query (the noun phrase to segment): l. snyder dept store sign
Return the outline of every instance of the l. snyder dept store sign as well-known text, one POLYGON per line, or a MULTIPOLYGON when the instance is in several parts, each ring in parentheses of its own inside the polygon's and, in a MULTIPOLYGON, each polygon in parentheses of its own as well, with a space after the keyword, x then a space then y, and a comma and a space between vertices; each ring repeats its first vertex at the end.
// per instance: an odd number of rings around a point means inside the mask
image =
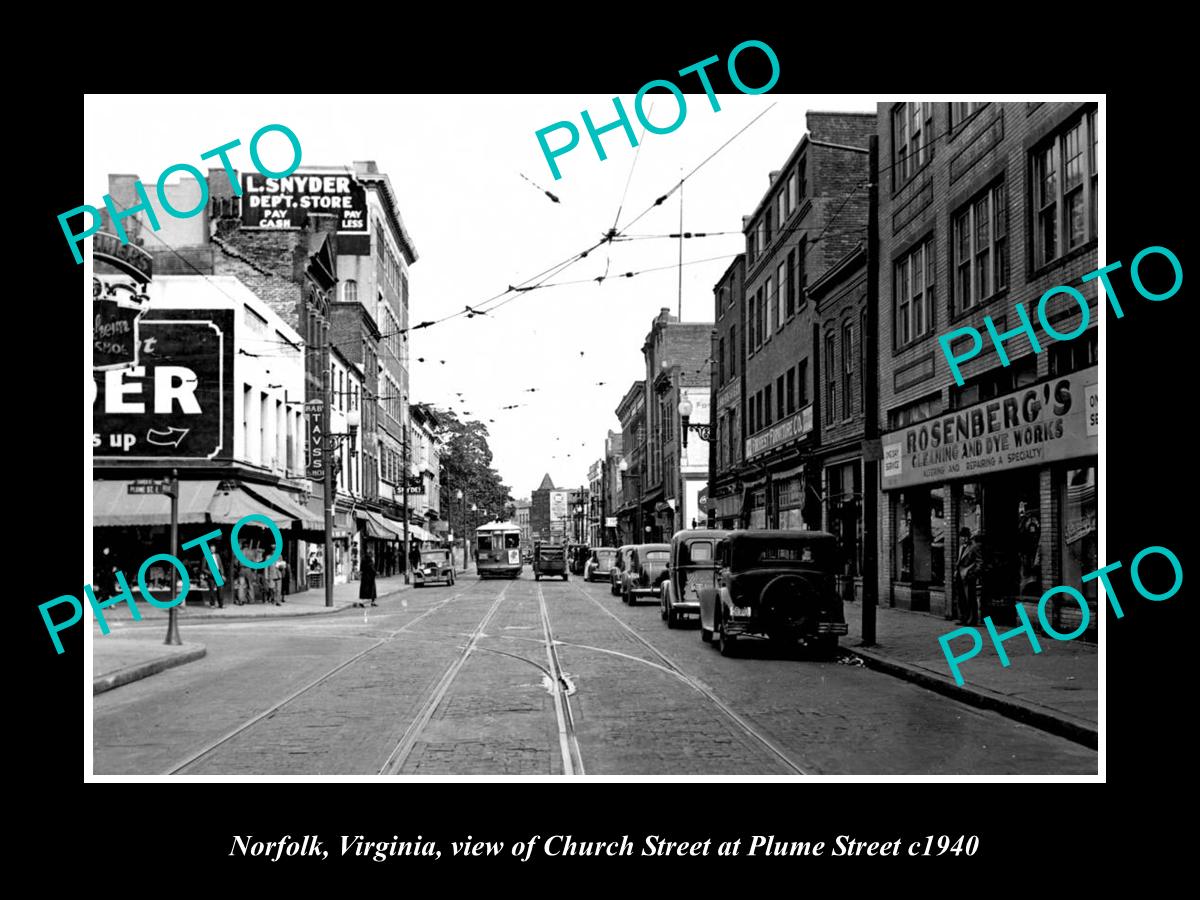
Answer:
POLYGON ((883 490, 977 475, 1079 457, 1094 456, 1098 451, 1099 414, 1098 369, 1094 367, 1056 378, 916 424, 884 436, 882 484, 883 490))

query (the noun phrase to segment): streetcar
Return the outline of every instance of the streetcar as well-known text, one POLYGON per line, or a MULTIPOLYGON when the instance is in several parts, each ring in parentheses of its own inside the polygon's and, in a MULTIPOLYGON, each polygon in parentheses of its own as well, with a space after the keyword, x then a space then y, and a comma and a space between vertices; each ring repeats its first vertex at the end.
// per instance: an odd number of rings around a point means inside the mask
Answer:
POLYGON ((479 578, 496 577, 518 578, 523 570, 523 564, 521 550, 521 532, 519 526, 511 522, 502 522, 494 521, 476 529, 476 563, 479 578))

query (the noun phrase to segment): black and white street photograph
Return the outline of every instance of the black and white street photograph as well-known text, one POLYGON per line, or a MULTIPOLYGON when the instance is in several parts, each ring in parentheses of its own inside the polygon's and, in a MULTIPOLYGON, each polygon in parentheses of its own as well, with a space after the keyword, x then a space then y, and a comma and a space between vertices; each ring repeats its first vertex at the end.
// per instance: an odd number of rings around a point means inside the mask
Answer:
MULTIPOLYGON (((85 193, 60 218, 62 256, 91 287, 89 587, 41 606, 47 647, 83 633, 90 779, 125 781, 179 776, 404 779, 854 778, 1103 780, 1101 624, 1122 629, 1102 547, 1102 317, 1140 306, 1167 307, 1182 278, 1175 247, 1152 246, 1105 272, 1105 96, 795 94, 774 89, 786 58, 764 41, 713 47, 714 59, 649 59, 636 94, 85 94, 85 193), (128 110, 153 113, 131 140, 128 110)), ((1150 539, 1120 574, 1120 604, 1175 603, 1183 573, 1175 553, 1150 539)))

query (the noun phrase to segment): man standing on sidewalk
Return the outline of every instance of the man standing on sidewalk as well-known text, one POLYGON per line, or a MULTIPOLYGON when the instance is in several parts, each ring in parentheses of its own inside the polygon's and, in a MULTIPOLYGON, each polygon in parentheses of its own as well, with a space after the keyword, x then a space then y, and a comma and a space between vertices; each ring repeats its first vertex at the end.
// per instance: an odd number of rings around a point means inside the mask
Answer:
POLYGON ((960 614, 959 621, 962 625, 977 625, 979 621, 979 613, 977 587, 977 579, 982 563, 981 550, 978 538, 973 539, 969 528, 963 527, 959 531, 960 547, 955 573, 955 588, 957 594, 960 614))

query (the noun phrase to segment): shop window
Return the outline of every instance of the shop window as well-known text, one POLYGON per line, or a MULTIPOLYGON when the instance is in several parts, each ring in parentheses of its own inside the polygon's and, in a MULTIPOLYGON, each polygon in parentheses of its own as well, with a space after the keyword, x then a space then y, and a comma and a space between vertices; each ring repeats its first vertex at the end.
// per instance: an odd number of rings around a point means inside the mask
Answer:
MULTIPOLYGON (((1096 466, 1067 469, 1061 486, 1060 503, 1062 514, 1062 539, 1061 546, 1062 570, 1061 583, 1076 586, 1093 606, 1097 601, 1097 579, 1082 583, 1082 577, 1098 568, 1096 466)), ((1077 624, 1063 629, 1072 631, 1077 624)))
POLYGON ((843 554, 843 567, 839 569, 839 574, 857 576, 862 573, 862 518, 861 511, 862 491, 860 462, 856 460, 845 464, 830 467, 826 470, 827 476, 826 500, 827 504, 827 529, 837 537, 843 554))
POLYGON ((945 520, 944 487, 916 488, 900 493, 896 506, 895 545, 896 581, 909 583, 940 584, 944 582, 944 556, 945 520))

